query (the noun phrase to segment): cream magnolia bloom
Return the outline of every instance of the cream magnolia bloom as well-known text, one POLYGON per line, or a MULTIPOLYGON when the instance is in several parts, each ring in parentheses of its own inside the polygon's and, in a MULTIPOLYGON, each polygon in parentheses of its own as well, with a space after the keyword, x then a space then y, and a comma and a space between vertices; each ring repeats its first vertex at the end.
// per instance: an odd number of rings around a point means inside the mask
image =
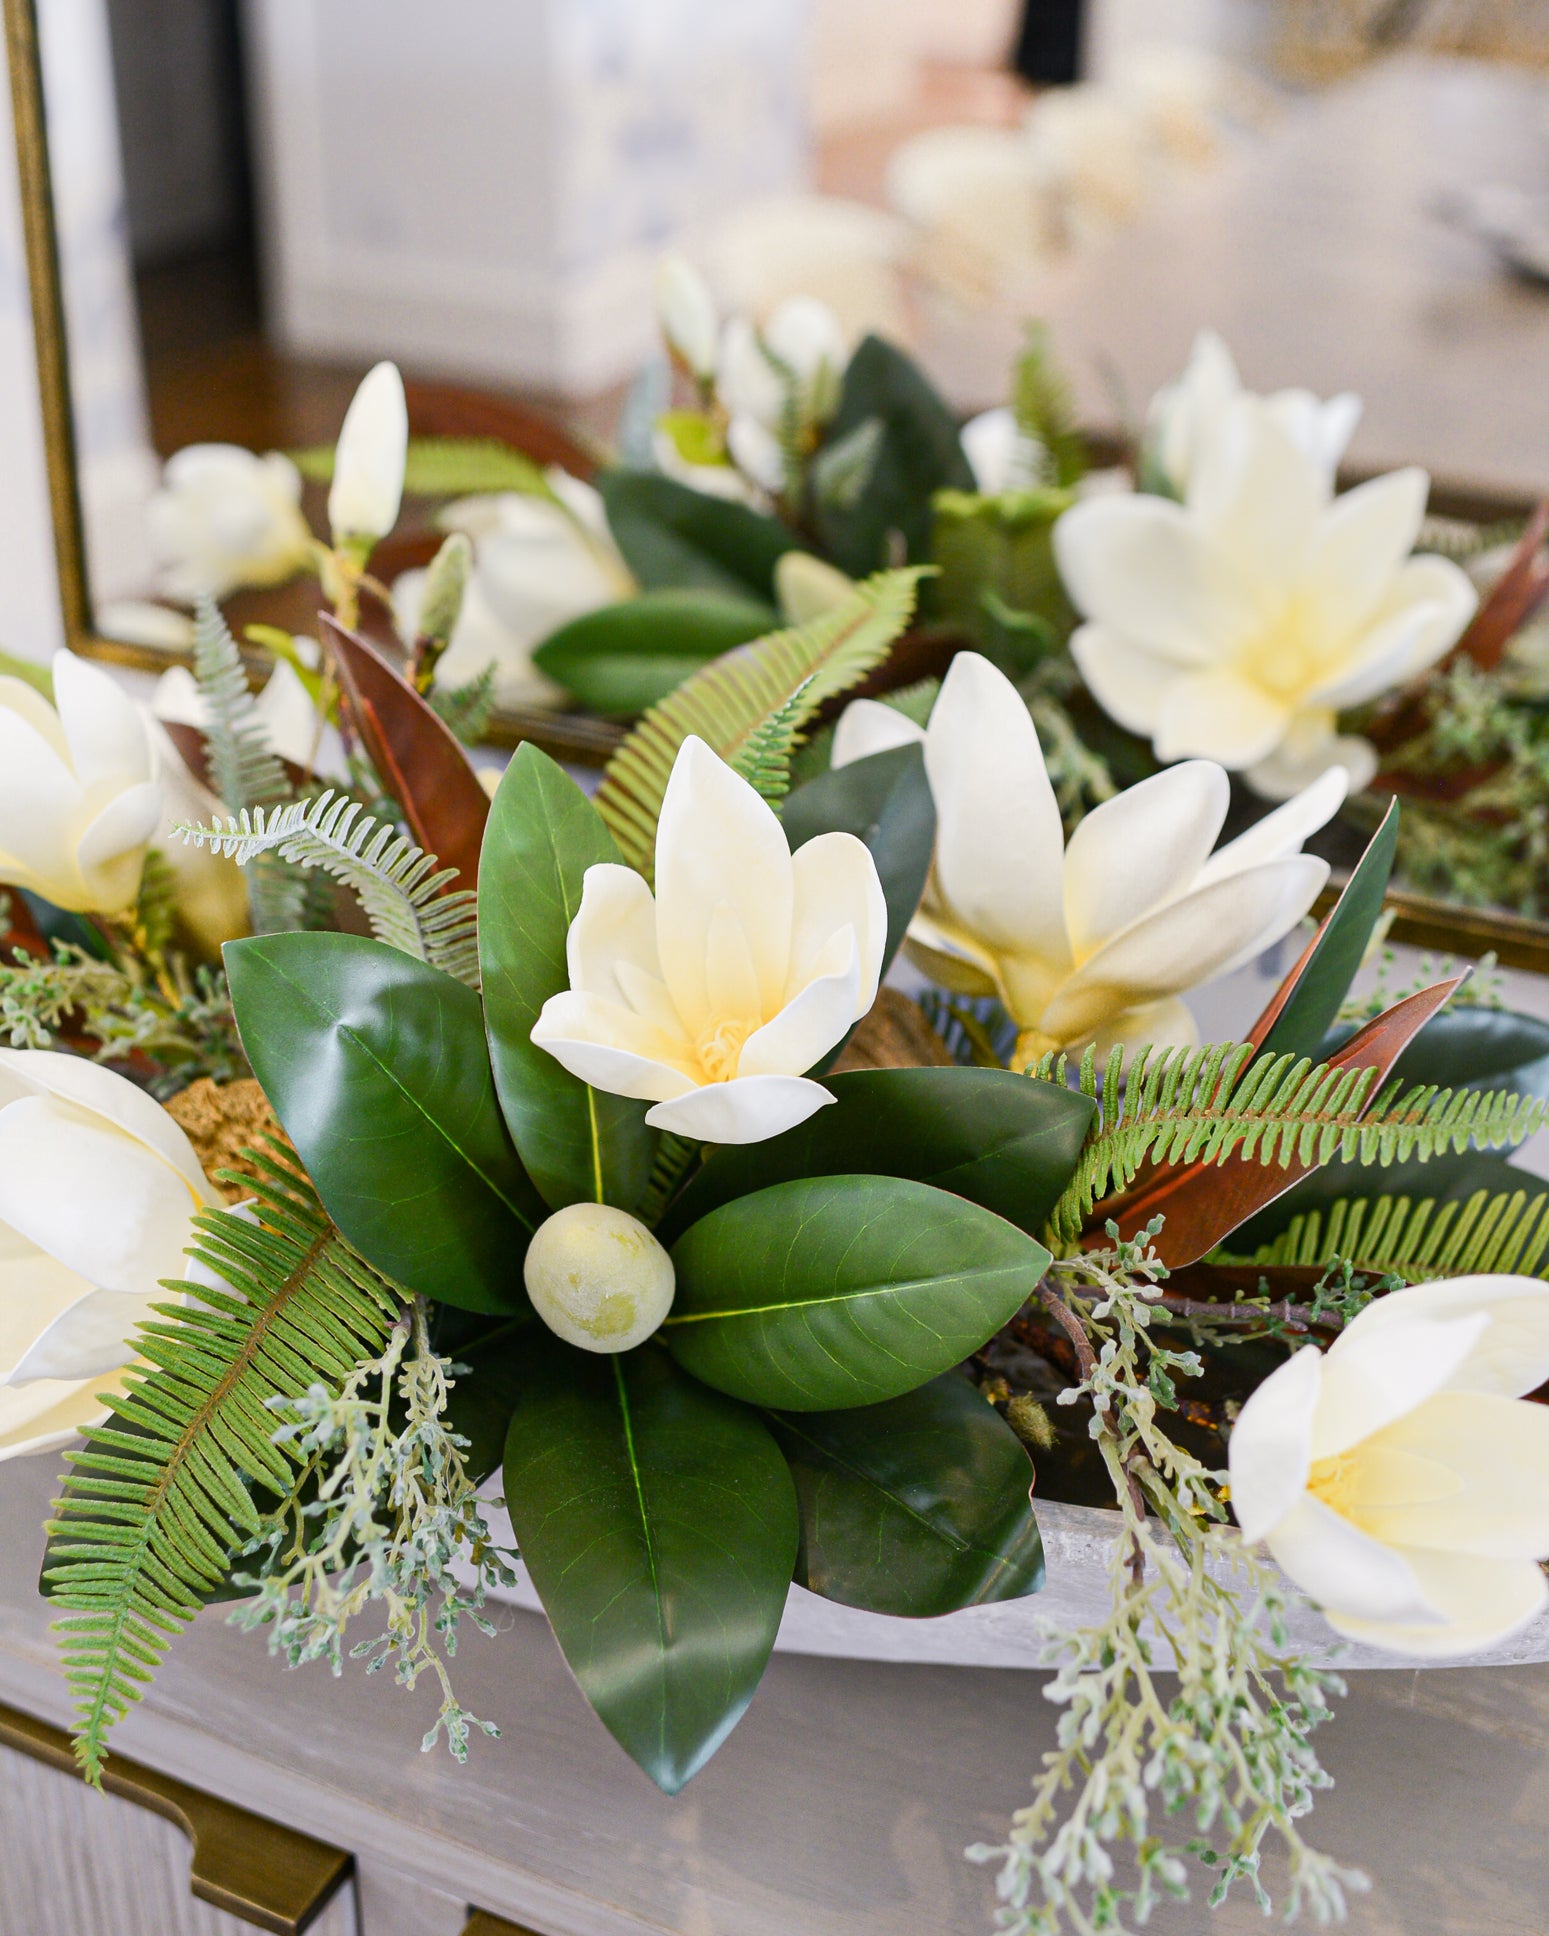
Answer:
POLYGON ((703 276, 682 254, 672 253, 663 257, 658 267, 655 292, 658 321, 664 338, 694 378, 703 384, 713 380, 717 363, 720 323, 715 300, 703 276))
POLYGON ((202 1171, 183 1132, 164 1109, 128 1080, 81 1058, 50 1052, 0 1050, 0 1459, 57 1445, 103 1414, 98 1395, 127 1361, 129 1333, 166 1296, 160 1280, 191 1275, 184 1255, 196 1211, 222 1203, 202 1171))
POLYGON ((842 378, 849 361, 849 345, 838 319, 826 305, 812 297, 791 297, 778 305, 760 330, 744 317, 731 317, 723 331, 717 392, 733 423, 744 417, 771 433, 778 432, 793 385, 798 414, 804 422, 825 423, 837 406, 842 378))
POLYGON ((52 660, 55 706, 21 679, 0 676, 0 883, 32 890, 62 909, 119 914, 137 898, 146 849, 160 821, 163 808, 149 721, 124 689, 104 671, 62 650, 52 660))
MULTIPOLYGON (((1194 470, 1208 444, 1220 432, 1234 401, 1245 393, 1232 355, 1220 335, 1206 329, 1197 334, 1188 365, 1179 380, 1157 392, 1148 410, 1148 454, 1176 496, 1185 498, 1194 470)), ((1332 478, 1363 412, 1360 397, 1345 392, 1325 402, 1306 389, 1286 389, 1259 399, 1267 411, 1293 441, 1332 478)))
POLYGON ((219 599, 237 588, 274 586, 307 566, 314 540, 301 510, 302 480, 295 466, 279 452, 262 456, 229 444, 196 444, 178 451, 164 466, 161 485, 147 507, 147 532, 158 570, 158 587, 165 596, 190 603, 205 595, 219 599))
MULTIPOLYGON (((454 685, 476 676, 492 660, 496 669, 496 694, 501 703, 514 704, 559 697, 561 691, 532 665, 531 652, 558 627, 597 608, 632 597, 637 585, 610 534, 602 499, 595 489, 555 467, 546 474, 557 500, 517 492, 466 498, 446 507, 439 520, 444 529, 463 532, 474 544, 474 563, 451 644, 437 667, 438 684, 454 685)), ((404 573, 394 584, 394 607, 400 630, 412 637, 426 573, 404 573)))
POLYGON ((1549 1595, 1538 1561, 1549 1556, 1549 1409, 1521 1401, 1549 1377, 1549 1287, 1534 1278, 1481 1275, 1399 1290, 1367 1307, 1323 1355, 1308 1345, 1263 1382, 1242 1409, 1229 1442, 1232 1505, 1246 1540, 1264 1542, 1281 1569, 1320 1605, 1333 1628, 1350 1639, 1410 1654, 1441 1658, 1485 1648, 1506 1637, 1543 1608, 1549 1595))
POLYGON ((328 501, 328 515, 335 544, 370 543, 387 536, 397 521, 401 504, 408 443, 407 407, 402 378, 395 364, 387 360, 377 364, 362 381, 346 413, 336 447, 333 478, 328 501))
POLYGON ((1010 681, 979 654, 960 653, 953 662, 924 734, 893 709, 862 700, 847 707, 835 736, 834 764, 920 739, 937 812, 937 851, 932 877, 908 938, 911 957, 940 984, 965 994, 998 995, 1020 1029, 1019 1062, 1051 1049, 1127 1043, 1192 1044, 1198 1035, 1180 994, 1246 963, 1286 934, 1310 907, 1328 877, 1328 863, 1299 852, 1302 841, 1331 817, 1344 797, 1343 775, 1336 770, 1213 854, 1228 804, 1230 782, 1220 765, 1196 760, 1162 772, 1095 808, 1066 841, 1034 724, 1010 681))
POLYGON ((654 1102, 646 1122, 701 1141, 743 1143, 764 1140, 804 1121, 833 1097, 805 1073, 821 1062, 875 1001, 886 937, 887 909, 871 853, 846 832, 823 833, 791 855, 779 821, 766 802, 697 738, 688 738, 677 755, 661 812, 656 844, 655 895, 635 870, 615 863, 590 867, 566 946, 571 989, 547 1000, 531 1037, 572 1073, 600 1090, 654 1102))
POLYGON ((1336 733, 1339 711, 1370 701, 1432 666, 1454 644, 1475 608, 1476 595, 1465 574, 1447 559, 1409 556, 1424 516, 1429 479, 1412 468, 1370 481, 1336 499, 1327 466, 1300 446, 1261 399, 1238 396, 1195 458, 1185 503, 1141 494, 1104 495, 1077 503, 1055 525, 1055 553, 1067 590, 1085 619, 1070 645, 1086 685, 1118 724, 1151 740, 1159 760, 1206 757, 1244 775, 1265 798, 1285 798, 1333 764, 1345 766, 1353 789, 1368 783, 1376 768, 1369 744, 1336 733))

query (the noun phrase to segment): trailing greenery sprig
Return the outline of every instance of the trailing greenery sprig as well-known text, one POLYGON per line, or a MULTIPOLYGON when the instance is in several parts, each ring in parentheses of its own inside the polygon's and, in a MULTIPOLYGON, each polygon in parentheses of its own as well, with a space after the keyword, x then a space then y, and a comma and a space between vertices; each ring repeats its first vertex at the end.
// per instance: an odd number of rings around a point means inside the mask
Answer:
POLYGON ((261 1556, 256 1570, 235 1576, 258 1596, 230 1616, 243 1630, 270 1627, 270 1653, 282 1653, 291 1667, 324 1657, 340 1675, 347 1627, 373 1602, 385 1610, 386 1630, 349 1649, 373 1673, 392 1661, 397 1683, 411 1690, 427 1671, 440 1684, 441 1709, 420 1745, 428 1752, 444 1728, 453 1758, 465 1761, 472 1728, 498 1738, 498 1727, 471 1714, 455 1697, 445 1661, 456 1654, 458 1621, 464 1614, 485 1635, 495 1631, 482 1612, 486 1587, 515 1582, 511 1568, 491 1539, 462 1455, 468 1442, 446 1423, 447 1400, 457 1377, 467 1371, 431 1350, 424 1301, 417 1298, 394 1325, 383 1353, 358 1365, 338 1392, 316 1381, 300 1399, 269 1398, 274 1413, 290 1418, 273 1436, 304 1459, 288 1495, 239 1557, 261 1556), (470 1565, 474 1584, 466 1590, 451 1571, 457 1559, 470 1565))
POLYGON ((315 1384, 338 1390, 362 1359, 379 1352, 402 1303, 394 1289, 364 1262, 334 1227, 282 1144, 273 1141, 268 1154, 249 1153, 256 1173, 241 1178, 257 1199, 255 1215, 206 1210, 197 1217, 193 1261, 204 1277, 167 1284, 185 1300, 160 1306, 134 1339, 145 1368, 128 1371, 105 1424, 87 1429, 85 1447, 73 1455, 55 1511, 45 1578, 66 1615, 56 1626, 77 1716, 76 1752, 89 1779, 100 1780, 106 1734, 139 1698, 171 1639, 225 1579, 231 1550, 261 1527, 253 1486, 285 1496, 302 1455, 273 1438, 272 1394, 315 1384))
POLYGON ((1325 1921, 1343 1914, 1346 1893, 1366 1880, 1308 1847, 1297 1825, 1330 1782, 1308 1741, 1342 1683, 1302 1659, 1289 1645, 1282 1582, 1225 1525, 1219 1490, 1225 1479, 1175 1444, 1157 1420, 1176 1400, 1176 1380, 1198 1372, 1199 1358, 1161 1346, 1149 1329, 1161 1319, 1155 1284, 1165 1274, 1146 1251, 1155 1223, 1144 1240, 1070 1260, 1051 1272, 1050 1298, 1082 1342, 1082 1377, 1058 1401, 1092 1400, 1092 1426, 1120 1511, 1111 1572, 1112 1612, 1093 1629, 1045 1630, 1058 1671, 1044 1693, 1063 1710, 1029 1805, 1017 1814, 1006 1844, 969 1850, 974 1860, 1000 1862, 998 1926, 1019 1936, 1095 1935, 1145 1923, 1160 1901, 1188 1899, 1190 1857, 1216 1872, 1212 1905, 1244 1878, 1265 1910, 1271 1906, 1259 1873, 1265 1839, 1277 1837, 1290 1863, 1288 1917, 1304 1906, 1325 1921), (1184 1812, 1194 1833, 1170 1838, 1162 1824, 1184 1812), (1115 1850, 1133 1866, 1132 1887, 1116 1879, 1115 1850))
POLYGON ((469 890, 448 891, 456 871, 443 868, 405 835, 365 812, 358 802, 329 790, 311 801, 295 802, 265 814, 263 808, 211 826, 181 825, 175 830, 186 839, 247 865, 270 852, 297 866, 325 871, 357 894, 377 938, 472 985, 478 985, 476 894, 469 890))
POLYGON ((676 755, 684 740, 695 734, 723 759, 735 765, 769 720, 785 711, 799 692, 805 695, 791 729, 804 725, 827 699, 848 689, 883 661, 914 613, 920 568, 880 573, 860 584, 844 602, 802 626, 777 632, 732 651, 696 672, 666 698, 646 712, 610 762, 595 802, 627 861, 651 877, 657 821, 676 755))
MULTIPOLYGON (((1449 1091, 1428 1084, 1406 1091, 1395 1081, 1373 1102, 1376 1071, 1333 1067, 1293 1056, 1259 1057, 1251 1044, 1214 1045, 1195 1050, 1142 1048, 1129 1064, 1119 1047, 1109 1056, 1099 1085, 1091 1049, 1081 1062, 1080 1089, 1099 1100, 1099 1110, 1074 1174, 1051 1215, 1048 1240, 1059 1255, 1073 1246, 1094 1204, 1132 1184, 1144 1163, 1258 1161, 1265 1165, 1318 1165, 1334 1159, 1382 1164, 1479 1147, 1501 1147, 1522 1141, 1549 1120, 1549 1107, 1537 1099, 1503 1092, 1449 1091)), ((1064 1057, 1049 1055, 1033 1071, 1037 1077, 1063 1081, 1064 1057)))

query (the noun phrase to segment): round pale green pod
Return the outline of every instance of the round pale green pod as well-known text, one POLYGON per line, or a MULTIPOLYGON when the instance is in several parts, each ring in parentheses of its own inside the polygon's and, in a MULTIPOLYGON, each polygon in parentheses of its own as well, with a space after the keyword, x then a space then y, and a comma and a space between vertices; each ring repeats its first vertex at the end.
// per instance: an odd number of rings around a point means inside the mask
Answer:
POLYGON ((576 1203, 556 1212, 541 1225, 529 1245, 524 1267, 525 1286, 536 1313, 559 1338, 581 1349, 602 1353, 624 1352, 642 1343, 657 1330, 671 1309, 676 1277, 670 1256, 645 1225, 624 1211, 594 1203, 576 1203))

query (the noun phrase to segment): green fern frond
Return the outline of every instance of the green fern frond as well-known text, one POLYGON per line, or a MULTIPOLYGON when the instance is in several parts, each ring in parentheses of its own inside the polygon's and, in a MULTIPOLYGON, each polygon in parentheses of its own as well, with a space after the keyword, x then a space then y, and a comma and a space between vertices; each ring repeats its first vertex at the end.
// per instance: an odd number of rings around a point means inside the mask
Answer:
POLYGON ((250 1485, 284 1496, 293 1485, 299 1455, 274 1439, 273 1395, 339 1388, 360 1360, 378 1354, 401 1308, 399 1296, 344 1241, 282 1145, 275 1141, 246 1183, 257 1195, 256 1222, 215 1210, 199 1214, 193 1258, 216 1283, 168 1282, 186 1301, 156 1307, 160 1316, 143 1324, 134 1342, 145 1367, 130 1372, 105 1424, 87 1430, 85 1449, 72 1455, 55 1512, 45 1578, 65 1615, 56 1626, 77 1716, 76 1753, 89 1779, 100 1779, 106 1733, 139 1698, 171 1640, 225 1578, 231 1552, 259 1529, 260 1515, 250 1485))
MULTIPOLYGON (((284 766, 271 749, 266 730, 251 692, 237 645, 214 599, 202 598, 197 607, 193 672, 206 706, 205 735, 208 767, 213 791, 232 815, 290 801, 295 793, 284 766)), ((302 878, 274 857, 255 870, 247 885, 253 930, 260 933, 291 930, 301 925, 305 892, 302 878)))
POLYGON ((475 987, 479 985, 475 895, 471 890, 445 891, 456 870, 438 868, 437 859, 346 796, 329 791, 311 800, 291 803, 265 814, 263 808, 211 826, 181 825, 175 830, 189 840, 245 865, 271 851, 293 865, 325 872, 355 891, 378 939, 475 987))
POLYGON ((492 661, 468 681, 452 687, 434 689, 429 696, 430 706, 463 744, 475 745, 484 737, 495 707, 495 663, 492 661))
POLYGON ((776 804, 789 792, 791 781, 791 760, 799 739, 801 723, 808 713, 807 688, 811 681, 803 683, 780 708, 761 723, 731 763, 736 771, 768 802, 776 804))
MULTIPOLYGON (((495 439, 468 437, 423 437, 409 440, 403 490, 408 496, 451 497, 511 492, 552 498, 554 493, 540 466, 524 454, 495 439)), ((321 483, 331 482, 336 458, 333 444, 293 451, 290 456, 306 479, 321 483)))
MULTIPOLYGON (((1219 1044, 1195 1050, 1142 1048, 1128 1066, 1122 1049, 1112 1050, 1099 1081, 1092 1049, 1083 1057, 1078 1081, 1083 1092, 1099 1100, 1100 1108, 1077 1167, 1050 1220, 1050 1236, 1061 1252, 1070 1248, 1097 1201, 1129 1187, 1144 1165, 1257 1160, 1264 1165, 1320 1165, 1335 1158, 1374 1165, 1478 1147, 1498 1148, 1520 1142, 1545 1124, 1549 1106, 1535 1098, 1498 1091, 1448 1091, 1429 1084, 1402 1093, 1396 1081, 1372 1102, 1377 1072, 1318 1064, 1292 1055, 1258 1058, 1252 1044, 1219 1044)), ((1047 1056, 1034 1073, 1052 1080, 1057 1059, 1047 1056)))
POLYGON ((647 711, 609 763, 595 802, 627 861, 651 877, 657 821, 674 761, 684 739, 697 734, 725 761, 736 766, 763 726, 803 694, 795 726, 803 726, 827 699, 848 689, 883 661, 914 615, 920 568, 880 573, 860 584, 845 601, 802 626, 777 632, 738 648, 699 670, 667 697, 647 711))
POLYGON ((1029 324, 1024 347, 1015 364, 1012 393, 1012 409, 1018 435, 1018 485, 1070 487, 1085 473, 1085 448, 1077 427, 1073 396, 1067 380, 1055 361, 1046 325, 1029 324))
POLYGON ((146 852, 140 887, 133 914, 132 931, 136 945, 148 956, 153 958, 164 954, 172 942, 177 916, 177 880, 169 862, 159 848, 153 847, 146 852))
POLYGON ((1344 1198, 1322 1210, 1306 1211, 1246 1261, 1261 1265, 1321 1266, 1339 1257, 1363 1273, 1403 1275, 1412 1282, 1477 1273, 1510 1273, 1549 1277, 1549 1193, 1480 1191, 1465 1200, 1410 1199, 1406 1197, 1344 1198))

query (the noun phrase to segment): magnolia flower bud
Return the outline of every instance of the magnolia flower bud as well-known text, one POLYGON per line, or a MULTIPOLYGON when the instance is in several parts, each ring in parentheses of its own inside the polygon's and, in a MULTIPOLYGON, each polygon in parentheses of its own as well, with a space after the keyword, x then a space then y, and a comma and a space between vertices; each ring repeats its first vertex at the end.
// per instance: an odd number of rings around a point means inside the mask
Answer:
POLYGON ((373 542, 387 535, 397 521, 402 497, 408 442, 407 408, 401 375, 393 362, 383 360, 366 375, 351 402, 338 439, 328 511, 335 547, 373 542))
POLYGON ((537 1315, 560 1339, 583 1350, 604 1353, 625 1352, 644 1342, 660 1327, 672 1305, 676 1275, 669 1255, 643 1223, 621 1210, 597 1203, 576 1203, 558 1211, 540 1226, 529 1247, 524 1266, 524 1283, 537 1315))
POLYGON ((428 570, 418 613, 418 635, 443 649, 449 642, 459 618, 473 560, 473 546, 466 534, 454 531, 439 548, 428 570))
POLYGON ((677 253, 663 257, 657 273, 656 298, 658 321, 668 345, 699 383, 708 383, 714 376, 717 358, 719 323, 714 299, 703 277, 686 258, 677 253))

